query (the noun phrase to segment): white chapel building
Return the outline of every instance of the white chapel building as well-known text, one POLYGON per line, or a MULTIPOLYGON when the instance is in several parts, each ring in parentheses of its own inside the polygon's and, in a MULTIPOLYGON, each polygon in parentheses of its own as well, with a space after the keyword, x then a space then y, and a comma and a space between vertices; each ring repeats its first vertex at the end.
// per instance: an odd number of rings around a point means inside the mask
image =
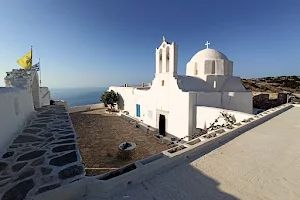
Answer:
POLYGON ((117 87, 113 86, 108 89, 113 90, 119 94, 118 108, 122 111, 128 111, 128 115, 152 127, 159 129, 159 133, 163 135, 167 133, 175 136, 181 138, 197 133, 200 129, 204 129, 212 123, 221 112, 225 110, 232 113, 238 117, 252 114, 252 92, 245 89, 241 82, 240 77, 233 76, 233 62, 228 59, 225 55, 218 51, 207 47, 210 44, 206 42, 207 48, 200 51, 193 56, 186 66, 186 75, 177 75, 178 63, 178 47, 175 42, 169 43, 163 37, 163 42, 156 50, 156 70, 155 77, 149 86, 130 87, 126 84, 122 87, 117 87))

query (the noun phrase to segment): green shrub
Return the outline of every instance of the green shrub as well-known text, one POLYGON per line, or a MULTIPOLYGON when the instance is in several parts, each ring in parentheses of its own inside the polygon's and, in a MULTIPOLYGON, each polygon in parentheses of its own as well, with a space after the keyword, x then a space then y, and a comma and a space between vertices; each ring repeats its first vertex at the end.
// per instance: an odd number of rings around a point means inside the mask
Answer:
POLYGON ((112 110, 116 104, 118 100, 118 94, 116 93, 112 90, 110 91, 106 91, 102 94, 101 99, 100 101, 104 103, 105 107, 107 107, 109 105, 111 108, 112 110))

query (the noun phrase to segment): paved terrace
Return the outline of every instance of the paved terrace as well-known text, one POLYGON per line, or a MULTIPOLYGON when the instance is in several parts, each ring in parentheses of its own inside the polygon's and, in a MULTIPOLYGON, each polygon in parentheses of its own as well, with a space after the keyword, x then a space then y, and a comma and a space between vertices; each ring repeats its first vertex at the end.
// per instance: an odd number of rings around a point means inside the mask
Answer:
POLYGON ((259 126, 256 127, 204 155, 200 154, 195 157, 188 158, 183 162, 172 168, 136 185, 129 186, 124 192, 112 196, 108 199, 120 200, 122 199, 165 200, 170 199, 174 200, 191 199, 251 199, 256 200, 265 199, 300 199, 300 121, 300 107, 294 107, 259 126))
POLYGON ((57 106, 47 106, 40 109, 32 119, 28 123, 24 129, 9 147, 0 160, 0 200, 21 200, 65 185, 82 178, 85 174, 84 169, 81 163, 81 159, 77 149, 76 138, 69 115, 63 106, 55 105, 57 106))

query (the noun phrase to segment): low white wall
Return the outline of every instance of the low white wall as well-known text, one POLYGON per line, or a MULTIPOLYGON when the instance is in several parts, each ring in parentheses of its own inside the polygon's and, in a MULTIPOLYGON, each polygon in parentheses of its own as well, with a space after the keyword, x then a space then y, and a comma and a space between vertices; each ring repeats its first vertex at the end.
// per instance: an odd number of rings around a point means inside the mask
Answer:
POLYGON ((220 108, 221 106, 221 93, 219 92, 201 92, 197 93, 197 104, 195 105, 204 106, 215 107, 220 108))
POLYGON ((229 110, 233 110, 248 113, 252 113, 252 93, 250 92, 199 92, 201 93, 197 93, 197 105, 200 106, 204 106, 220 108, 224 108, 229 110))
POLYGON ((202 129, 207 128, 219 117, 221 112, 225 111, 230 114, 233 114, 237 122, 241 121, 247 118, 254 116, 254 115, 246 113, 235 111, 223 109, 218 108, 201 106, 197 106, 196 111, 196 128, 200 128, 202 129))
POLYGON ((92 104, 80 106, 75 106, 68 109, 69 114, 70 113, 79 112, 91 110, 100 109, 105 107, 103 103, 98 103, 100 104, 92 104))
MULTIPOLYGON (((130 87, 117 87, 113 86, 108 89, 109 91, 112 90, 113 90, 119 94, 119 98, 118 103, 120 111, 121 110, 125 110, 129 112, 129 115, 136 117, 136 101, 137 97, 134 94, 134 88, 130 87)), ((143 111, 141 108, 141 112, 143 112, 143 111)), ((140 103, 139 101, 138 103, 140 103)))
POLYGON ((32 96, 28 89, 21 89, 13 87, 0 87, 0 145, 0 155, 2 154, 4 149, 6 149, 7 145, 11 143, 18 131, 22 129, 24 124, 30 116, 30 115, 34 113, 34 110, 32 96))
POLYGON ((290 104, 293 105, 295 107, 300 107, 300 104, 290 104))
POLYGON ((68 110, 68 106, 67 101, 61 100, 55 100, 55 105, 61 105, 65 106, 66 110, 68 110))
POLYGON ((222 95, 221 107, 229 110, 233 110, 247 113, 251 114, 252 112, 253 107, 252 92, 223 92, 222 95))
POLYGON ((40 87, 40 92, 41 106, 51 105, 50 104, 50 98, 51 100, 50 92, 48 88, 49 87, 40 87))
MULTIPOLYGON (((142 160, 139 160, 135 162, 136 169, 124 173, 120 175, 117 175, 112 178, 101 180, 101 177, 107 177, 107 174, 99 175, 100 176, 86 178, 87 182, 86 193, 85 197, 88 199, 93 199, 110 198, 114 194, 127 190, 131 185, 135 185, 147 180, 152 177, 171 169, 175 166, 189 159, 209 151, 217 147, 221 144, 239 135, 287 110, 293 106, 289 105, 284 105, 255 118, 253 121, 245 123, 239 126, 235 126, 235 128, 231 130, 225 130, 225 132, 218 134, 214 137, 210 138, 199 137, 185 144, 181 145, 182 148, 173 153, 169 149, 142 160)), ((118 169, 119 173, 122 173, 122 170, 118 169)), ((177 147, 171 148, 176 150, 177 147)))
POLYGON ((86 194, 86 188, 87 183, 86 178, 84 178, 82 179, 74 182, 67 185, 64 185, 60 187, 53 190, 50 190, 40 194, 33 197, 32 196, 32 200, 55 200, 53 199, 60 200, 74 200, 85 199, 84 197, 86 194))
MULTIPOLYGON (((202 137, 196 138, 180 146, 185 148, 180 149, 173 153, 169 149, 144 159, 136 161, 134 164, 136 168, 128 172, 118 169, 116 174, 114 177, 101 180, 101 177, 107 177, 108 173, 97 176, 90 177, 86 177, 81 180, 75 182, 41 194, 32 198, 35 200, 40 200, 57 199, 61 200, 80 199, 89 199, 93 200, 105 198, 109 199, 111 195, 122 192, 133 185, 138 184, 165 171, 172 169, 175 166, 189 159, 209 151, 217 147, 221 144, 228 141, 228 139, 232 139, 237 136, 266 121, 293 107, 294 106, 286 104, 265 112, 257 116, 254 116, 252 122, 244 122, 239 125, 235 125, 233 130, 229 130, 225 129, 225 132, 218 134, 211 138, 206 138, 202 137)), ((176 150, 177 147, 171 148, 176 150)))

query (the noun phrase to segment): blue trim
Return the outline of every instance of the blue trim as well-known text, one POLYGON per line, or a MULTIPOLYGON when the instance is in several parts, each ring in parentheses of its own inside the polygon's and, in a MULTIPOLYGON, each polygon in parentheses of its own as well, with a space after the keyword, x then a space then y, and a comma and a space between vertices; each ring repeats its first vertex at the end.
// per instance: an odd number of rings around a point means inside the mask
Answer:
POLYGON ((140 117, 140 105, 138 104, 136 104, 136 109, 137 117, 140 117))

